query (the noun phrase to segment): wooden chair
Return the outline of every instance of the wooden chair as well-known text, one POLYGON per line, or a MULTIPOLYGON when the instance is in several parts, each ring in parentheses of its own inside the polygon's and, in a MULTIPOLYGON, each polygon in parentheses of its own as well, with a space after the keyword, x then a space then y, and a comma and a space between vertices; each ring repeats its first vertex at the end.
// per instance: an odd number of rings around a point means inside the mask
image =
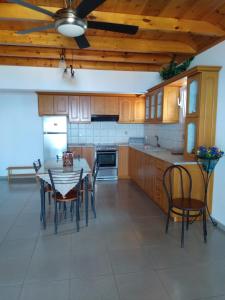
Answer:
POLYGON ((57 233, 58 227, 58 211, 60 204, 62 204, 66 205, 66 203, 70 203, 71 221, 73 221, 74 211, 74 203, 76 203, 76 219, 77 231, 79 231, 79 225, 80 215, 79 211, 80 203, 80 198, 82 179, 83 173, 83 169, 77 172, 64 173, 59 171, 54 171, 49 169, 48 172, 50 177, 53 193, 53 197, 55 205, 54 223, 55 225, 55 233, 57 233), (57 191, 56 186, 58 184, 66 185, 67 184, 74 185, 74 187, 64 196, 57 191))
POLYGON ((174 165, 167 168, 164 173, 163 178, 163 184, 168 200, 168 212, 166 226, 166 234, 168 230, 171 213, 173 213, 182 217, 181 245, 182 248, 184 245, 184 232, 185 218, 186 220, 186 230, 188 230, 190 222, 190 218, 193 217, 195 218, 199 216, 203 216, 203 230, 204 242, 207 242, 207 233, 206 210, 206 200, 202 201, 195 199, 191 197, 192 191, 192 179, 190 174, 187 169, 182 166, 178 165, 174 165), (179 176, 178 175, 179 181, 175 183, 180 192, 180 198, 174 198, 173 195, 174 190, 173 183, 173 172, 178 172, 179 176), (184 187, 184 177, 187 184, 184 187))
MULTIPOLYGON (((45 184, 44 191, 46 193, 48 193, 49 206, 51 203, 51 194, 52 190, 50 185, 49 184, 45 184)), ((41 166, 41 162, 39 158, 38 160, 33 162, 33 166, 36 174, 36 176, 38 172, 42 165, 41 166)))

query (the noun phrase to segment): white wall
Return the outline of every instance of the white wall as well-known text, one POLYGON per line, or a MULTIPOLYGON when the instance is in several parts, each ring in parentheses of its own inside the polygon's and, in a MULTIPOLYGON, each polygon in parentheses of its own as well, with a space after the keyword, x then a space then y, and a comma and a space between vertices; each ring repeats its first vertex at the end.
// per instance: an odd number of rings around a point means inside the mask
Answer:
POLYGON ((158 83, 159 76, 157 72, 140 72, 118 71, 108 71, 86 70, 76 70, 75 75, 75 79, 69 80, 63 78, 62 70, 55 68, 29 67, 0 66, 0 90, 35 91, 57 91, 80 92, 97 92, 120 93, 142 93, 152 86, 158 83))
MULTIPOLYGON (((193 62, 191 66, 192 67, 196 65, 207 65, 222 66, 219 77, 218 100, 217 114, 216 127, 216 146, 220 147, 225 151, 225 136, 224 132, 225 126, 225 42, 223 42, 201 54, 196 57, 193 62)), ((219 162, 215 170, 214 184, 213 203, 213 207, 212 214, 219 222, 225 226, 225 191, 224 187, 225 181, 225 158, 222 158, 219 162)))
POLYGON ((6 168, 11 165, 32 165, 32 162, 38 158, 43 159, 43 149, 42 126, 41 118, 38 116, 37 95, 34 93, 27 93, 23 92, 13 93, 8 92, 6 93, 0 92, 0 139, 1 143, 0 148, 0 176, 6 176, 6 168))

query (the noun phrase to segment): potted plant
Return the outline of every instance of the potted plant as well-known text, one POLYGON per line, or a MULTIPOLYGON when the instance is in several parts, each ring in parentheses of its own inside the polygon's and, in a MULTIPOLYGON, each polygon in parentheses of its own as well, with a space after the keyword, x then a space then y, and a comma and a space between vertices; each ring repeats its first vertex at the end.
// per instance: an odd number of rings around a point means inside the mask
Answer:
POLYGON ((212 172, 220 158, 224 155, 224 151, 220 150, 219 148, 215 146, 209 147, 204 146, 200 146, 197 150, 197 160, 202 164, 202 168, 207 172, 212 172))

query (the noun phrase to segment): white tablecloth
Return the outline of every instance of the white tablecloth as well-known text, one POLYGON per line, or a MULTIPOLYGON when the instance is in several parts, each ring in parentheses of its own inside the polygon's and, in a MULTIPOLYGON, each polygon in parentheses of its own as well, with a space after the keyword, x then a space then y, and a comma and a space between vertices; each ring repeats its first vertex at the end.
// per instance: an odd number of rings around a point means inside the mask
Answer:
MULTIPOLYGON (((58 182, 56 183, 55 184, 55 189, 63 196, 64 196, 72 189, 78 184, 79 180, 79 176, 74 177, 74 174, 66 173, 62 174, 60 174, 60 178, 61 178, 63 174, 63 180, 62 178, 63 183, 58 182), (63 182, 66 180, 66 178, 70 179, 68 183, 63 182)), ((37 176, 41 179, 45 181, 47 183, 51 185, 51 181, 49 175, 47 174, 38 174, 37 176)), ((83 179, 89 174, 87 173, 83 173, 83 175, 82 179, 83 179)))

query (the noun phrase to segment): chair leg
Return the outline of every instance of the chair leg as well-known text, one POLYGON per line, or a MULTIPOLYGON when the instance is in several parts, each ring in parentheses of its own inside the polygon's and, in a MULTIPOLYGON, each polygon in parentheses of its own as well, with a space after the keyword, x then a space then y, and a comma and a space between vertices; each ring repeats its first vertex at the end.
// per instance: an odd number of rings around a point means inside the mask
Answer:
POLYGON ((203 229, 204 241, 206 244, 207 240, 207 225, 206 214, 206 210, 204 207, 203 212, 203 229))
POLYGON ((51 192, 48 192, 48 196, 49 206, 51 203, 51 192))
POLYGON ((76 220, 77 232, 79 232, 79 202, 77 199, 76 204, 76 220))
POLYGON ((93 191, 91 194, 91 205, 94 216, 94 218, 96 218, 96 214, 95 203, 95 194, 93 191))
POLYGON ((170 218, 170 209, 169 207, 167 217, 166 228, 165 232, 168 233, 169 224, 170 218))
POLYGON ((185 247, 184 246, 184 223, 185 219, 184 221, 185 212, 183 210, 182 213, 182 225, 181 240, 181 248, 185 247))
POLYGON ((58 224, 58 210, 57 206, 58 208, 57 201, 55 201, 55 214, 54 218, 55 230, 55 234, 57 234, 58 224))
POLYGON ((68 218, 67 217, 67 209, 65 201, 63 204, 64 215, 64 219, 68 218))
POLYGON ((190 229, 189 228, 189 212, 188 210, 187 215, 186 226, 186 230, 190 229))

